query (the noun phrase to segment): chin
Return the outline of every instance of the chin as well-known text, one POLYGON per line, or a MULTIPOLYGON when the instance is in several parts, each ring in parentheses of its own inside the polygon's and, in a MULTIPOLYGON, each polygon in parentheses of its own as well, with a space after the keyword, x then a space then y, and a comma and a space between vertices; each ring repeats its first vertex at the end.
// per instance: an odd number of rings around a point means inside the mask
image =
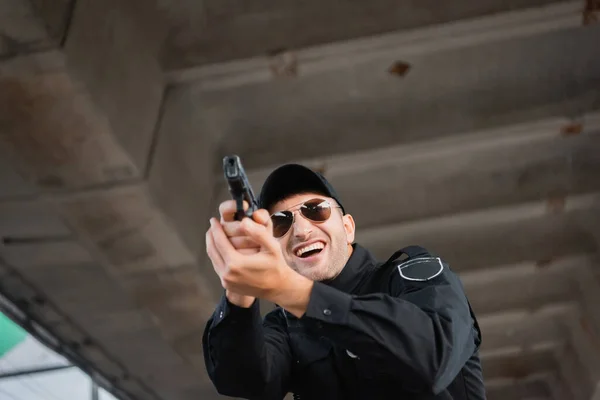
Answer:
POLYGON ((316 267, 314 268, 304 268, 299 271, 298 272, 305 277, 314 281, 322 281, 331 279, 332 272, 322 267, 320 268, 316 267))

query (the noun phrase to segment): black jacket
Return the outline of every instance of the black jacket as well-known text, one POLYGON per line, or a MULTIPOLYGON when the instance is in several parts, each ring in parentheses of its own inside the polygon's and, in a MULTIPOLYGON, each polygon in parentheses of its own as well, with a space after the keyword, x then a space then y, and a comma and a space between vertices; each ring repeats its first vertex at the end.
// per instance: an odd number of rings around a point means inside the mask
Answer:
POLYGON ((304 399, 366 399, 460 399, 477 400, 486 399, 478 350, 481 340, 478 324, 465 295, 460 280, 447 264, 421 247, 413 246, 401 250, 385 263, 378 262, 368 251, 354 244, 354 252, 339 276, 329 282, 315 282, 306 313, 299 319, 279 308, 275 308, 263 320, 260 315, 258 301, 247 309, 230 304, 224 296, 206 326, 203 339, 205 361, 208 374, 220 394, 250 399, 283 399, 289 391, 304 399), (403 253, 408 259, 395 261, 403 253))

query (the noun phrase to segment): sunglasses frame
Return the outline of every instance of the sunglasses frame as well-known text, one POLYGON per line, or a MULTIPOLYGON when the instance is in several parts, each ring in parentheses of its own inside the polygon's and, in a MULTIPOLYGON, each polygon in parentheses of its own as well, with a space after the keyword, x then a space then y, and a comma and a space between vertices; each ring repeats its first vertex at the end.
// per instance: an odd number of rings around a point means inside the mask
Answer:
POLYGON ((329 204, 329 209, 337 208, 341 208, 341 206, 334 204, 329 200, 317 197, 302 202, 292 206, 284 210, 279 211, 270 215, 271 221, 273 221, 272 217, 278 213, 286 212, 290 212, 292 216, 290 225, 284 234, 277 236, 274 235, 275 238, 279 239, 287 235, 291 229, 295 221, 296 213, 299 213, 302 217, 306 219, 312 223, 316 223, 318 224, 326 222, 331 217, 331 213, 324 221, 316 221, 309 218, 304 215, 301 211, 302 207, 307 203, 317 200, 320 201, 319 205, 325 203, 329 204), (300 207, 297 209, 292 211, 295 207, 300 207))

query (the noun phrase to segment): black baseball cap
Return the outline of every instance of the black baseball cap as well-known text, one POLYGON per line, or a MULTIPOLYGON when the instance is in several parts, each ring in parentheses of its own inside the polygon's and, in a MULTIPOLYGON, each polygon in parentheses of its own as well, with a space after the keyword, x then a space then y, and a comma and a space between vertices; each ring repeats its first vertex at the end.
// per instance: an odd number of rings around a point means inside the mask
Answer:
POLYGON ((259 199, 259 204, 261 208, 268 209, 276 203, 292 195, 309 192, 319 193, 335 200, 341 208, 344 215, 346 213, 337 193, 323 175, 304 166, 297 164, 286 164, 275 169, 266 179, 262 187, 259 199))

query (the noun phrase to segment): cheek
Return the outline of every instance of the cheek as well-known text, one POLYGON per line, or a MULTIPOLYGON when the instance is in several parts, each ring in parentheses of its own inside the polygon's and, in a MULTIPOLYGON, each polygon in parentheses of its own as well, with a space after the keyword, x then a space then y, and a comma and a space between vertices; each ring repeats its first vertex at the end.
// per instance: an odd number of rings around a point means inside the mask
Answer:
POLYGON ((344 227, 341 228, 339 234, 341 243, 342 241, 344 246, 353 242, 354 238, 352 233, 347 231, 348 230, 344 227))
POLYGON ((326 224, 319 226, 319 228, 322 234, 327 237, 332 244, 339 242, 340 238, 345 237, 345 232, 343 228, 335 224, 326 224))
POLYGON ((289 251, 290 249, 288 248, 289 244, 289 241, 286 234, 286 237, 279 239, 278 242, 283 254, 286 255, 289 251))

